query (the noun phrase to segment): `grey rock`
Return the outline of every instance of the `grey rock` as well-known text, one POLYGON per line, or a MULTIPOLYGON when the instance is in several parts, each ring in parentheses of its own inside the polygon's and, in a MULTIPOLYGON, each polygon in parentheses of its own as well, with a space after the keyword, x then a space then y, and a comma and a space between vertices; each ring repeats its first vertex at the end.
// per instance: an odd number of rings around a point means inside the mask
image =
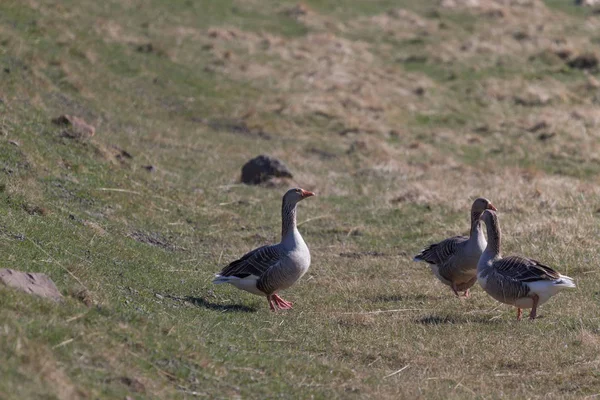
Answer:
POLYGON ((27 293, 49 298, 55 301, 59 301, 62 300, 62 296, 53 281, 46 275, 42 273, 30 273, 7 269, 0 269, 0 283, 6 286, 18 289, 27 293))

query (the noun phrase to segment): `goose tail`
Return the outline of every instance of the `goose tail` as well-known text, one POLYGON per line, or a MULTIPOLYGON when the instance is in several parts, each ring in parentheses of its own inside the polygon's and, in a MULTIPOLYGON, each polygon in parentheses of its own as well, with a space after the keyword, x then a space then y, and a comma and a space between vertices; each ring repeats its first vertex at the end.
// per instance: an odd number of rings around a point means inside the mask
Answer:
POLYGON ((231 281, 231 277, 225 276, 219 275, 221 274, 216 274, 215 277, 212 282, 213 284, 217 284, 228 283, 231 281))
POLYGON ((574 280, 570 277, 564 275, 560 275, 559 279, 555 281, 555 286, 556 286, 567 289, 571 289, 576 288, 576 286, 574 280))

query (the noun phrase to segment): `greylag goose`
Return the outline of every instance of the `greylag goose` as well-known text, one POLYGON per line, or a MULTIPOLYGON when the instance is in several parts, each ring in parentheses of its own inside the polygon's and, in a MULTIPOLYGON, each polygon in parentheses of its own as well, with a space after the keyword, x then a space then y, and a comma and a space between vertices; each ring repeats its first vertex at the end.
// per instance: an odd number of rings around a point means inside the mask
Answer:
POLYGON ((305 274, 309 267, 311 260, 309 250, 297 228, 296 218, 297 204, 301 200, 315 195, 315 193, 298 188, 287 190, 283 197, 282 206, 282 234, 280 243, 273 245, 261 247, 251 251, 222 269, 220 273, 215 275, 214 284, 228 283, 238 288, 259 296, 266 296, 271 310, 282 309, 291 309, 293 304, 279 297, 277 292, 290 287, 305 274))
POLYGON ((522 308, 531 308, 529 319, 534 320, 537 314, 537 307, 543 304, 552 296, 564 289, 575 288, 575 284, 570 277, 562 275, 553 269, 535 260, 519 256, 501 257, 501 234, 496 213, 488 210, 483 213, 480 217, 487 227, 488 243, 479 261, 477 268, 477 279, 482 288, 497 301, 517 307, 517 319, 521 321, 522 313, 522 308))
POLYGON ((464 291, 464 296, 469 298, 469 289, 477 280, 477 264, 482 253, 486 246, 486 242, 479 218, 485 209, 497 210, 487 198, 477 198, 473 203, 471 209, 471 227, 469 236, 457 236, 446 239, 438 243, 432 244, 421 251, 413 260, 427 262, 435 276, 443 283, 451 287, 455 295, 459 296, 458 291, 464 291))

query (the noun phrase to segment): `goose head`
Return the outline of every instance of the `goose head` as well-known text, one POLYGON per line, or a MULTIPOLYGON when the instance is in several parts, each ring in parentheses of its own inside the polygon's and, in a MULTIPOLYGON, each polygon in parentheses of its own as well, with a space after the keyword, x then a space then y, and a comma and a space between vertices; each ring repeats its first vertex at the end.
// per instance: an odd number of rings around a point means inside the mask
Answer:
POLYGON ((309 191, 299 188, 295 188, 288 190, 285 194, 283 198, 283 202, 289 204, 295 204, 302 200, 306 198, 311 197, 317 195, 313 192, 309 191))
POLYGON ((495 227, 498 225, 498 220, 496 212, 496 210, 488 209, 481 214, 479 220, 486 224, 486 226, 495 227))
POLYGON ((481 197, 476 199, 473 203, 471 211, 474 213, 481 215, 485 210, 490 210, 497 211, 496 207, 486 198, 481 197))

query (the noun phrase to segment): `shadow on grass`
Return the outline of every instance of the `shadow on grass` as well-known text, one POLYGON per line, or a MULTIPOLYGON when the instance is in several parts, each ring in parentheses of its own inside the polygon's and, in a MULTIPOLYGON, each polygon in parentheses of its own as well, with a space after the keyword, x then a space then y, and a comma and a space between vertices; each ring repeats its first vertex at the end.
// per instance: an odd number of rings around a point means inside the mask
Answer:
POLYGON ((443 316, 437 315, 430 315, 415 320, 416 323, 424 325, 433 325, 456 324, 463 324, 472 323, 492 325, 497 324, 500 322, 498 319, 490 319, 489 317, 481 316, 467 316, 469 317, 447 315, 443 316))
POLYGON ((203 307, 212 310, 220 311, 225 312, 244 312, 249 313, 258 311, 258 309, 253 307, 249 307, 244 305, 234 304, 227 305, 215 303, 209 301, 203 298, 199 297, 193 297, 189 296, 184 298, 184 300, 198 307, 203 307))

